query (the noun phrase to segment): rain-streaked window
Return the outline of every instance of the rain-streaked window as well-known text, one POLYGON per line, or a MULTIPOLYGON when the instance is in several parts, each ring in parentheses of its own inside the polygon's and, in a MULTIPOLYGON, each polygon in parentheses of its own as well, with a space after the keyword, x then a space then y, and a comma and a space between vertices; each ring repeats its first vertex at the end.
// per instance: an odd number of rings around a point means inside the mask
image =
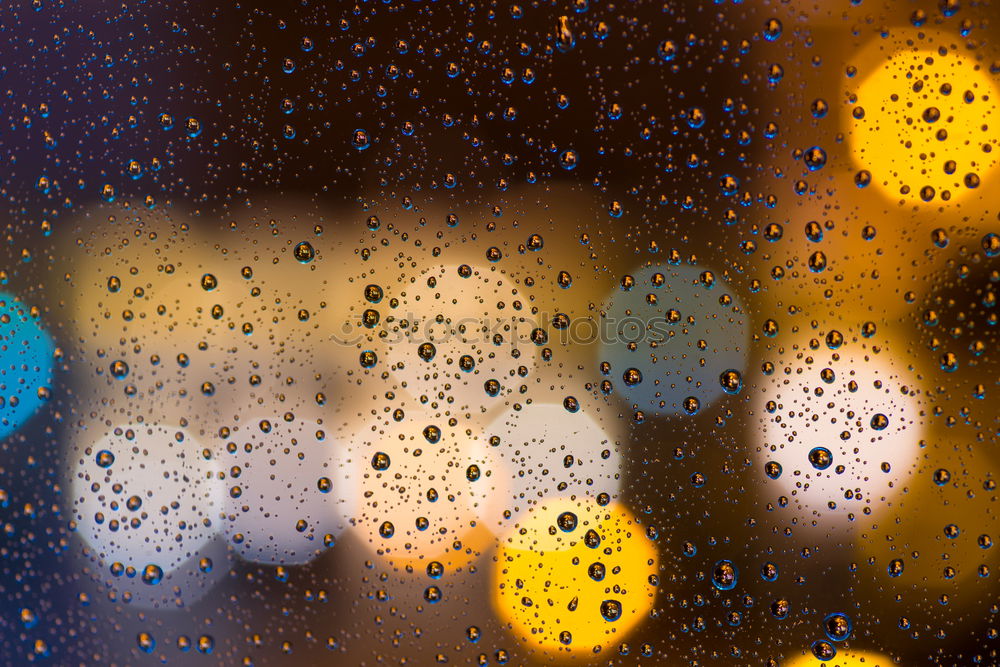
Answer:
POLYGON ((567 0, 514 3, 455 0, 116 2, 106 0, 7 0, 0 15, 0 665, 602 665, 846 667, 1000 666, 997 487, 1000 454, 1000 11, 988 0, 567 0))

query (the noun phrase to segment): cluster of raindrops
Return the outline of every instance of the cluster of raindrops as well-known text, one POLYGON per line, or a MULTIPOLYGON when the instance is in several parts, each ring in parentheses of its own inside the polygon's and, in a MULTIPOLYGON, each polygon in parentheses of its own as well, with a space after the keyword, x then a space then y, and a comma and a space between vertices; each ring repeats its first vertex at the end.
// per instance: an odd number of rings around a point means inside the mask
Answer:
POLYGON ((5 41, 2 155, 7 219, 0 279, 0 496, 5 557, 0 662, 70 664, 185 663, 212 653, 233 664, 550 663, 834 665, 997 664, 996 493, 1000 248, 995 182, 1000 152, 995 20, 986 4, 943 0, 923 7, 786 0, 776 3, 313 3, 75 3, 38 0, 12 5, 0 21, 5 41))

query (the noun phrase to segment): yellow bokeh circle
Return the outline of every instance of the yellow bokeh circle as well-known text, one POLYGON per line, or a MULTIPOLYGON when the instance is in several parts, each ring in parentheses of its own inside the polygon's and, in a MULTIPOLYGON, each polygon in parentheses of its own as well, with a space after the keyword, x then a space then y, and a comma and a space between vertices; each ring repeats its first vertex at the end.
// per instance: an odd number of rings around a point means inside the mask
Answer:
POLYGON ((494 603, 498 613, 515 637, 529 648, 539 650, 550 656, 571 656, 619 645, 631 630, 647 618, 654 602, 658 584, 657 549, 629 509, 615 502, 603 507, 562 497, 534 506, 500 545, 493 574, 494 603))
POLYGON ((933 202, 954 201, 973 190, 986 186, 988 176, 1000 157, 996 124, 999 116, 996 106, 1000 97, 987 71, 973 60, 946 48, 902 48, 886 58, 880 53, 878 64, 866 71, 866 59, 861 59, 856 89, 849 86, 848 93, 856 96, 847 120, 852 153, 862 168, 870 172, 872 182, 885 190, 888 195, 908 200, 933 202))

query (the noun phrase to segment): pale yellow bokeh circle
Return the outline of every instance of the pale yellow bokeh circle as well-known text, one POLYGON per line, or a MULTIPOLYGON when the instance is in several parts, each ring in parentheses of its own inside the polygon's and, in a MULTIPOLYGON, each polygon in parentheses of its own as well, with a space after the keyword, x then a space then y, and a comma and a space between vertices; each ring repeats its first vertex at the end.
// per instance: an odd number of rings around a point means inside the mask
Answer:
POLYGON ((858 84, 847 89, 857 97, 847 118, 851 151, 861 168, 870 171, 873 184, 883 189, 888 195, 912 201, 953 202, 975 189, 989 186, 1000 154, 997 127, 1000 118, 996 106, 1000 96, 987 71, 973 60, 949 49, 925 47, 900 49, 886 57, 881 53, 882 61, 866 71, 866 58, 859 58, 858 84))
POLYGON ((468 437, 447 424, 446 418, 429 410, 410 409, 399 422, 385 420, 366 425, 359 422, 350 445, 356 465, 351 474, 357 477, 360 496, 353 521, 354 531, 364 544, 382 559, 397 566, 412 566, 422 570, 430 561, 437 561, 451 568, 462 566, 475 560, 493 540, 488 532, 479 527, 473 485, 486 483, 490 470, 484 459, 473 454, 468 437))
POLYGON ((657 554, 653 542, 645 535, 645 529, 623 505, 613 502, 606 507, 560 498, 542 503, 530 510, 514 531, 500 545, 493 574, 493 599, 497 612, 514 636, 528 647, 552 656, 593 655, 594 647, 606 648, 619 645, 631 631, 647 617, 654 603, 657 587, 657 554), (567 531, 564 516, 568 512, 575 517, 575 528, 567 531))

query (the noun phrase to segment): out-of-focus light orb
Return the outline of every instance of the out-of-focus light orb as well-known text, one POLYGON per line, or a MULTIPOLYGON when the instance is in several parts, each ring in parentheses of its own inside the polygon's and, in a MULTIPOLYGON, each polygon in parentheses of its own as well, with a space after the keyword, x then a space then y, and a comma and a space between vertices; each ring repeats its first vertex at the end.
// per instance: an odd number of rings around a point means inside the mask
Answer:
POLYGON ((100 599, 113 603, 123 603, 145 609, 176 609, 190 607, 208 595, 215 585, 229 573, 232 563, 232 557, 223 536, 216 535, 206 543, 199 547, 195 553, 170 571, 164 572, 161 582, 151 586, 148 577, 143 576, 144 572, 139 570, 134 577, 99 563, 98 569, 90 571, 92 580, 102 589, 107 589, 107 596, 101 595, 100 599))
POLYGON ((832 659, 825 661, 819 659, 810 653, 791 658, 787 663, 787 667, 893 667, 898 664, 890 658, 872 652, 843 650, 838 645, 836 655, 832 659))
POLYGON ((790 496, 790 506, 798 508, 802 516, 824 515, 826 521, 847 521, 882 509, 886 500, 897 494, 917 462, 925 426, 922 417, 923 403, 915 375, 887 352, 872 354, 859 349, 841 348, 836 351, 804 344, 787 351, 782 358, 764 361, 774 363, 773 373, 763 376, 754 397, 754 412, 760 416, 761 427, 758 433, 758 461, 765 494, 790 496))
POLYGON ((66 294, 50 307, 64 309, 68 316, 67 355, 74 358, 72 381, 88 384, 80 396, 96 395, 111 402, 112 421, 126 421, 138 413, 150 422, 179 423, 184 419, 193 434, 215 433, 254 399, 275 400, 289 393, 293 374, 295 391, 310 396, 320 391, 333 396, 325 380, 346 366, 357 367, 358 350, 331 342, 331 333, 350 317, 344 244, 337 235, 321 237, 312 229, 315 218, 284 201, 272 210, 250 210, 233 229, 204 219, 197 224, 176 209, 150 212, 113 206, 92 207, 75 220, 85 241, 82 246, 65 243, 66 272, 73 277, 66 294), (128 373, 118 377, 109 372, 110 364, 121 361, 128 365, 128 373), (274 224, 281 228, 280 235, 255 231, 274 224), (306 243, 313 249, 304 254, 300 244, 306 243))
POLYGON ((626 507, 614 502, 605 507, 563 498, 553 498, 530 510, 520 523, 520 530, 510 533, 498 549, 492 580, 495 609, 514 636, 528 647, 550 655, 594 654, 595 646, 603 649, 620 644, 635 627, 648 617, 659 585, 657 551, 643 528, 626 507))
POLYGON ((607 362, 610 367, 606 368, 613 391, 639 411, 666 415, 691 414, 705 408, 728 391, 739 391, 736 384, 745 367, 749 340, 747 318, 739 298, 723 281, 721 275, 704 267, 660 265, 638 269, 623 277, 620 287, 606 299, 606 317, 599 323, 603 326, 600 362, 607 362), (724 383, 721 378, 728 370, 736 373, 731 383, 724 383))
POLYGON ((134 424, 115 426, 102 437, 77 444, 69 453, 72 469, 73 516, 79 532, 107 568, 122 576, 142 578, 148 585, 158 585, 160 579, 197 554, 215 536, 222 491, 215 461, 210 452, 184 429, 166 425, 134 424))
POLYGON ((335 539, 349 524, 357 503, 356 481, 353 477, 350 451, 314 421, 299 419, 288 422, 281 418, 257 416, 248 420, 230 436, 227 453, 218 454, 219 461, 225 472, 225 516, 224 528, 228 541, 244 559, 257 563, 294 565, 305 563, 334 544, 335 539))
POLYGON ((361 541, 383 558, 393 563, 426 563, 434 560, 458 563, 477 557, 481 542, 472 486, 486 483, 487 463, 484 457, 475 457, 464 432, 459 433, 447 425, 447 420, 424 410, 410 409, 397 421, 375 422, 358 430, 351 448, 355 456, 360 496, 355 522, 361 541))
POLYGON ((479 514, 487 528, 500 535, 514 525, 532 507, 553 496, 563 496, 594 501, 601 495, 614 500, 619 493, 621 482, 621 447, 590 414, 583 412, 570 413, 560 404, 532 403, 518 410, 510 409, 493 420, 476 442, 479 449, 493 460, 489 477, 473 487, 474 497, 478 500, 479 514))
POLYGON ((994 168, 1000 158, 1000 139, 996 132, 998 91, 983 65, 952 50, 943 54, 932 48, 902 48, 883 59, 868 70, 862 69, 855 93, 857 98, 846 121, 849 128, 851 149, 858 162, 871 173, 871 179, 891 196, 920 201, 954 200, 974 189, 990 186, 994 168))
POLYGON ((380 331, 377 341, 387 369, 406 386, 411 395, 432 394, 443 388, 452 395, 457 387, 465 387, 459 398, 460 405, 483 405, 492 401, 485 388, 487 380, 498 381, 502 387, 519 367, 533 367, 537 344, 530 339, 533 329, 529 303, 511 278, 498 269, 489 266, 462 264, 433 266, 401 275, 397 271, 392 282, 377 280, 364 288, 365 308, 361 317, 363 327, 368 322, 380 331))
POLYGON ((38 314, 11 295, 0 292, 0 438, 5 438, 16 430, 39 409, 49 394, 53 379, 53 355, 55 350, 53 340, 41 325, 38 314))

